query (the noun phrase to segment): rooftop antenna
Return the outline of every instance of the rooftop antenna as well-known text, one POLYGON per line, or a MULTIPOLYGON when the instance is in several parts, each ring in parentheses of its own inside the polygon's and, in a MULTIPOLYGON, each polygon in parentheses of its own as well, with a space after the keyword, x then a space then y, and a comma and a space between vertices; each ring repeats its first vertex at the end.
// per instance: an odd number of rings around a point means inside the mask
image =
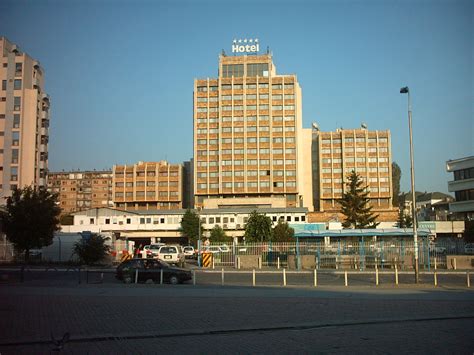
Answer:
POLYGON ((363 129, 367 129, 368 125, 367 127, 367 124, 364 122, 361 123, 361 128, 363 129))

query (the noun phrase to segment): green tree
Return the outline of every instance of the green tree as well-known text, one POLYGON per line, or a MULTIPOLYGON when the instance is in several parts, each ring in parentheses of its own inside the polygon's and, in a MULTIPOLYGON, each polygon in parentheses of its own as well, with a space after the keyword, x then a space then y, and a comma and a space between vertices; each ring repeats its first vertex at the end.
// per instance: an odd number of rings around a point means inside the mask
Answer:
POLYGON ((412 227, 413 223, 413 220, 410 214, 405 214, 403 207, 399 209, 398 222, 399 228, 408 228, 412 227))
POLYGON ((394 207, 398 207, 400 203, 400 184, 401 174, 402 176, 401 170, 399 166, 396 162, 392 162, 392 189, 393 197, 392 204, 394 207))
POLYGON ((228 241, 228 238, 225 232, 219 225, 215 225, 213 229, 210 232, 210 241, 213 242, 224 242, 228 241))
POLYGON ((181 226, 180 229, 182 236, 187 237, 191 243, 195 243, 199 238, 199 232, 202 239, 203 232, 203 228, 199 221, 199 217, 196 212, 189 209, 187 209, 180 223, 181 226))
POLYGON ((74 253, 78 256, 81 261, 86 264, 89 265, 102 261, 109 254, 110 250, 110 246, 107 245, 106 242, 109 238, 93 233, 87 238, 83 238, 75 243, 73 249, 74 253))
POLYGON ((341 212, 345 217, 345 221, 341 224, 345 228, 375 228, 378 224, 376 221, 378 215, 374 215, 371 210, 372 208, 369 204, 370 200, 368 197, 369 193, 368 186, 363 186, 363 179, 353 170, 348 177, 348 181, 346 184, 347 188, 339 202, 342 205, 341 212))
POLYGON ((29 262, 29 253, 30 249, 38 249, 52 244, 54 233, 60 229, 59 224, 59 216, 61 211, 58 205, 57 199, 58 195, 49 193, 45 188, 35 188, 28 186, 23 188, 13 190, 11 195, 7 200, 6 210, 3 214, 4 231, 9 241, 13 244, 16 251, 20 253, 24 252, 25 262, 29 262))
POLYGON ((267 241, 271 240, 272 234, 272 223, 271 219, 264 214, 260 214, 255 209, 250 215, 245 227, 245 232, 244 236, 246 239, 246 241, 260 242, 267 241))
POLYGON ((289 227, 288 223, 279 219, 278 224, 274 227, 273 232, 273 238, 272 240, 276 242, 288 242, 293 241, 294 232, 293 228, 289 227))

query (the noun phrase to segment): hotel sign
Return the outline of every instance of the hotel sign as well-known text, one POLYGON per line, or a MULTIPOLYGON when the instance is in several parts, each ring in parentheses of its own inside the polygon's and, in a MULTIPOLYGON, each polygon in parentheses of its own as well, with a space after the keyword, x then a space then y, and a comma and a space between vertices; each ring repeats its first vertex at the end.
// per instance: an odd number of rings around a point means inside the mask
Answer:
POLYGON ((232 53, 258 53, 259 51, 259 40, 257 39, 234 39, 233 42, 232 49, 232 53))

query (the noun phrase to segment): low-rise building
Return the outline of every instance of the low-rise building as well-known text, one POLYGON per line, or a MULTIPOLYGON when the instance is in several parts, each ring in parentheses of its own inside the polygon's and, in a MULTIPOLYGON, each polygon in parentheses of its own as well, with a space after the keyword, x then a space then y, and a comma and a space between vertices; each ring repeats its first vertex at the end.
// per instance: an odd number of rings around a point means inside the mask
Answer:
POLYGON ((470 220, 474 220, 474 156, 462 158, 447 161, 446 168, 448 172, 453 172, 454 180, 448 182, 448 191, 455 193, 455 200, 448 205, 451 212, 459 216, 460 219, 470 220))

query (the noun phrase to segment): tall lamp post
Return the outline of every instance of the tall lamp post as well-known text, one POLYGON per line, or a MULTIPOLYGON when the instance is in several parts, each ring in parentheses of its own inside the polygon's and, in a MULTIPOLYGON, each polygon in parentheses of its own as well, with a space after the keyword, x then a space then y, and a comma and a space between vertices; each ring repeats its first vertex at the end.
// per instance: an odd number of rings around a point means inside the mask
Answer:
POLYGON ((408 113, 409 127, 410 149, 410 162, 411 166, 410 170, 411 174, 411 182, 412 202, 413 236, 414 240, 415 270, 415 281, 418 285, 419 281, 419 270, 418 249, 417 226, 416 206, 415 185, 414 159, 413 147, 412 128, 412 112, 411 107, 410 92, 408 87, 404 87, 400 89, 400 94, 408 94, 408 113))

